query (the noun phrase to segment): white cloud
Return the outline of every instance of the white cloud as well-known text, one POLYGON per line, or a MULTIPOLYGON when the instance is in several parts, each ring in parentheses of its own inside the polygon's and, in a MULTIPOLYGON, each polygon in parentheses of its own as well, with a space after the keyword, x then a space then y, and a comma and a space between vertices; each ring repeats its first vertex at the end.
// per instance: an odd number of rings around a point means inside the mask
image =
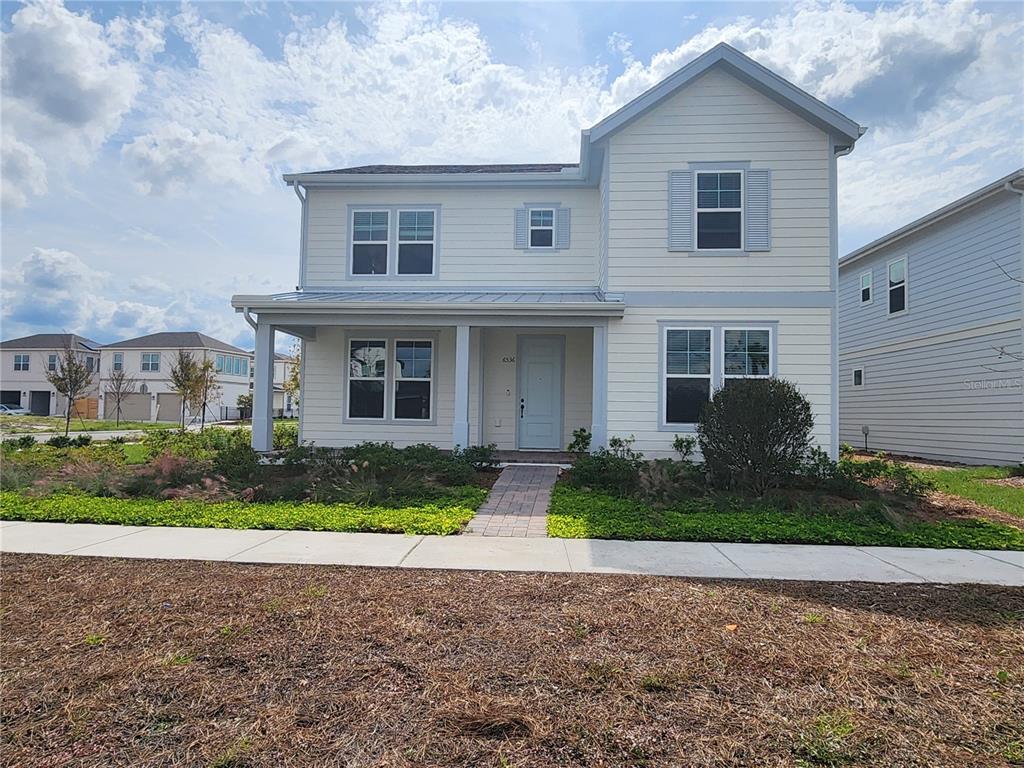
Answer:
POLYGON ((3 205, 20 208, 27 205, 29 196, 42 196, 47 190, 46 165, 32 148, 13 137, 5 136, 2 148, 2 162, 0 174, 0 189, 3 205))

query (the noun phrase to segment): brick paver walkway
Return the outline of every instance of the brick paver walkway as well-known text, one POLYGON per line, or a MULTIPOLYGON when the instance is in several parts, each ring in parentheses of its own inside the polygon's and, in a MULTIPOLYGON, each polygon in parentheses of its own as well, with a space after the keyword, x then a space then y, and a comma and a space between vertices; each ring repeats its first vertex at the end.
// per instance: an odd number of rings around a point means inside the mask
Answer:
POLYGON ((522 537, 546 537, 546 515, 550 503, 551 493, 559 472, 556 466, 520 466, 512 465, 504 468, 487 498, 465 531, 466 535, 522 537))

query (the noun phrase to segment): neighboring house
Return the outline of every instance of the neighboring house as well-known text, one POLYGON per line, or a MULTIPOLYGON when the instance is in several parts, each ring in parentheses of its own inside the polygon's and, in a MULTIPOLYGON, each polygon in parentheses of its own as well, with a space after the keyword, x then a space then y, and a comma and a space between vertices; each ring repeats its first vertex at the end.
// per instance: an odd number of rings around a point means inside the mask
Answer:
MULTIPOLYGON (((208 401, 205 418, 208 422, 226 418, 235 407, 238 396, 249 392, 249 373, 253 358, 251 353, 201 333, 192 331, 156 333, 103 346, 100 384, 102 404, 101 412, 107 418, 114 418, 116 405, 107 394, 111 373, 122 369, 136 380, 136 391, 121 403, 121 420, 162 421, 178 421, 181 417, 182 398, 174 391, 170 378, 170 372, 176 361, 179 350, 190 352, 198 360, 210 360, 214 362, 221 391, 208 401)), ((186 421, 198 421, 203 415, 186 407, 186 421)))
MULTIPOLYGON (((286 385, 291 375, 295 362, 292 357, 279 353, 274 353, 273 398, 272 408, 274 417, 295 418, 298 414, 298 399, 293 394, 286 391, 286 385)), ((250 389, 252 391, 255 371, 255 364, 250 369, 250 389)))
MULTIPOLYGON (((74 334, 44 333, 0 342, 0 400, 3 404, 26 408, 34 415, 64 415, 66 411, 66 398, 57 393, 46 377, 47 372, 58 370, 59 358, 69 345, 83 361, 89 370, 98 371, 101 357, 100 345, 96 342, 74 334)), ((95 384, 83 399, 95 402, 97 390, 95 384)), ((83 413, 88 410, 83 403, 83 413)))
POLYGON ((972 463, 1016 463, 1024 459, 1024 328, 1024 249, 1021 242, 1024 223, 1024 168, 986 186, 843 257, 840 263, 840 320, 841 440, 863 448, 866 426, 868 448, 907 455, 972 463))
POLYGON ((302 202, 298 291, 273 295, 236 295, 231 301, 257 331, 253 445, 262 451, 271 447, 272 359, 277 329, 303 339, 300 437, 321 446, 340 446, 368 440, 434 444, 442 448, 493 443, 501 449, 565 449, 576 428, 590 429, 595 449, 613 436, 636 437, 635 448, 652 457, 671 455, 674 435, 692 433, 702 405, 733 378, 778 376, 795 382, 813 405, 815 441, 835 456, 838 448, 836 314, 836 160, 851 151, 864 128, 723 43, 581 134, 580 163, 512 165, 369 166, 284 176, 302 202))

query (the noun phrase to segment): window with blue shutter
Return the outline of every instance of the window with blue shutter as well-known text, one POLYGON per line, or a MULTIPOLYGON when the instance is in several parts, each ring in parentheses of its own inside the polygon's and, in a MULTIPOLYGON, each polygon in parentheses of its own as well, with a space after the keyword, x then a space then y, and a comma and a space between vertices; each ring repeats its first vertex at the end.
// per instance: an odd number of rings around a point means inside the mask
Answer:
POLYGON ((694 250, 693 203, 693 173, 689 171, 670 171, 669 177, 668 251, 690 251, 694 250))

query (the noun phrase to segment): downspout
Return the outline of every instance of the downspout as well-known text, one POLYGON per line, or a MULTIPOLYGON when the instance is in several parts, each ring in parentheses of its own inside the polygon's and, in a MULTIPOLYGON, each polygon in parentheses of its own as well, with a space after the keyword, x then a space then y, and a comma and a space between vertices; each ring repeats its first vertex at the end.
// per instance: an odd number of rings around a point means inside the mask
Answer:
POLYGON ((255 332, 257 329, 257 323, 252 317, 250 313, 250 308, 246 306, 242 308, 243 317, 246 321, 252 328, 255 332))
POLYGON ((300 291, 304 289, 306 272, 307 248, 308 206, 308 190, 302 190, 300 184, 296 182, 292 187, 301 204, 300 223, 300 252, 299 257, 300 271, 298 283, 295 289, 300 291))
POLYGON ((833 294, 831 313, 831 358, 830 362, 832 391, 832 403, 830 425, 831 436, 829 453, 833 460, 838 461, 839 457, 840 405, 839 348, 839 285, 838 214, 838 178, 837 159, 853 151, 853 145, 836 145, 831 137, 828 143, 832 154, 829 171, 830 187, 830 287, 833 294))

